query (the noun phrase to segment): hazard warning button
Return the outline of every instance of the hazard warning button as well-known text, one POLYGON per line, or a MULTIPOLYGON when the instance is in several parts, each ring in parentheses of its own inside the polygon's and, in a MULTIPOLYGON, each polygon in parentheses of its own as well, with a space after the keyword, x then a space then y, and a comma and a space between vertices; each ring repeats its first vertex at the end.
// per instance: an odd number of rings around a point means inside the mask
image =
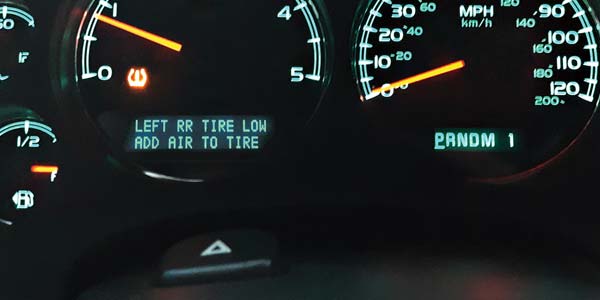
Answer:
POLYGON ((276 272, 278 268, 278 246, 276 240, 270 235, 256 231, 230 231, 191 238, 177 244, 168 250, 161 263, 159 283, 163 285, 178 285, 220 281, 266 275, 276 272))

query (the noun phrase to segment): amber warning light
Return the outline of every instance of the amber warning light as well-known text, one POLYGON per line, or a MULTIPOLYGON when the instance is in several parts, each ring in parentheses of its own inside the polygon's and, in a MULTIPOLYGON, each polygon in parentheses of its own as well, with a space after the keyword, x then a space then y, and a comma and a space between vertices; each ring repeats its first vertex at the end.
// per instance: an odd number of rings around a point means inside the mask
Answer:
POLYGON ((149 76, 148 73, 145 68, 131 68, 129 71, 127 78, 127 82, 129 86, 130 87, 134 89, 142 89, 146 88, 149 80, 149 76))

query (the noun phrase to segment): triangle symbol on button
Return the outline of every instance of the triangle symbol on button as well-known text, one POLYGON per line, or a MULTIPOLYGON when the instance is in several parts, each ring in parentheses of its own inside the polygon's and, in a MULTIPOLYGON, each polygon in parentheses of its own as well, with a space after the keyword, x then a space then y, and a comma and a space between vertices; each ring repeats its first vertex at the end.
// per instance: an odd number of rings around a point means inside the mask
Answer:
POLYGON ((221 240, 217 240, 211 245, 202 252, 201 256, 204 257, 211 256, 228 254, 232 253, 232 249, 226 244, 222 241, 221 240))

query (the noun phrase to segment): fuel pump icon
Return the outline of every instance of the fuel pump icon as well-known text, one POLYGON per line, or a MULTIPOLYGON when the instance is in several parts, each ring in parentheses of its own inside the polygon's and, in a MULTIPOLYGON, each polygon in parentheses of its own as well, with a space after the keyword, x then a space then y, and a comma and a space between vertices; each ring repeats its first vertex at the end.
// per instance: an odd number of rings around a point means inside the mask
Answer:
POLYGON ((34 196, 33 192, 25 190, 19 190, 13 195, 12 199, 16 209, 19 210, 23 210, 31 208, 34 206, 34 196))

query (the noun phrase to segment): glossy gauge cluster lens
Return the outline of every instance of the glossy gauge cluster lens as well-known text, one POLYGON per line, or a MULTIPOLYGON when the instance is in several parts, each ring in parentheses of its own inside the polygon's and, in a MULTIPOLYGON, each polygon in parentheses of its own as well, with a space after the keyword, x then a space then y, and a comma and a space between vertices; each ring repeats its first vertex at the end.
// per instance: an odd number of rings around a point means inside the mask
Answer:
POLYGON ((329 79, 329 47, 331 43, 324 10, 318 0, 254 1, 178 1, 163 5, 151 5, 145 0, 120 1, 92 0, 85 3, 83 13, 78 15, 76 39, 66 42, 76 48, 74 71, 77 93, 89 116, 118 157, 139 167, 148 175, 165 178, 196 179, 203 163, 231 163, 253 160, 264 152, 274 140, 292 138, 309 121, 319 105, 329 79))
POLYGON ((355 31, 354 70, 362 101, 377 114, 377 118, 384 126, 386 139, 404 134, 403 144, 453 160, 472 176, 478 178, 495 178, 526 174, 550 161, 573 144, 588 125, 598 105, 598 23, 592 6, 585 0, 520 1, 516 0, 488 1, 402 1, 372 0, 364 3, 355 31))

